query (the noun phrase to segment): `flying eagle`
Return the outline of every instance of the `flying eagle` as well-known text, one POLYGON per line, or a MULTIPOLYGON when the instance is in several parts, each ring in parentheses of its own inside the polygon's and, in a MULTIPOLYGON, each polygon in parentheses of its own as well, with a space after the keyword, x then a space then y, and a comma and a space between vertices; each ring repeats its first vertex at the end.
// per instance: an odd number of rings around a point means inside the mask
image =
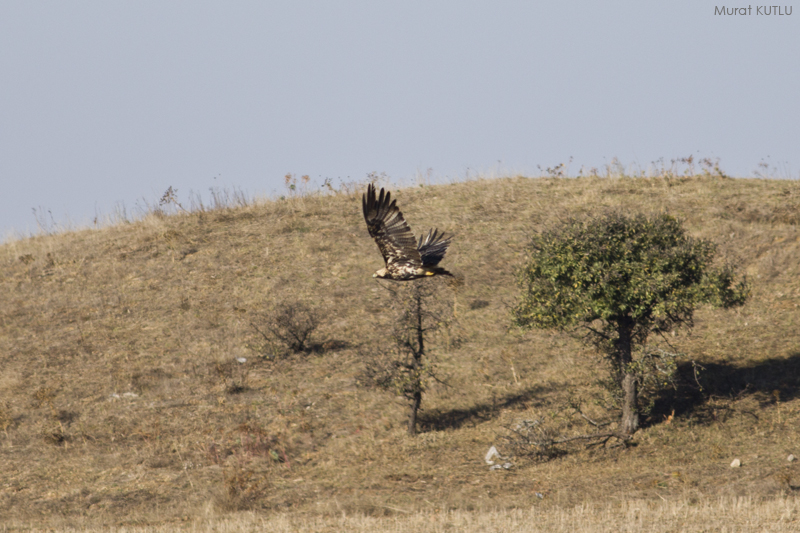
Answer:
POLYGON ((451 237, 445 238, 444 234, 433 228, 423 239, 422 235, 417 243, 400 210, 396 205, 396 200, 391 200, 390 192, 385 192, 382 187, 378 196, 374 187, 371 183, 362 198, 363 212, 370 234, 376 242, 385 261, 385 267, 375 272, 372 277, 403 281, 437 275, 453 276, 449 271, 437 266, 444 256, 450 243, 451 237))

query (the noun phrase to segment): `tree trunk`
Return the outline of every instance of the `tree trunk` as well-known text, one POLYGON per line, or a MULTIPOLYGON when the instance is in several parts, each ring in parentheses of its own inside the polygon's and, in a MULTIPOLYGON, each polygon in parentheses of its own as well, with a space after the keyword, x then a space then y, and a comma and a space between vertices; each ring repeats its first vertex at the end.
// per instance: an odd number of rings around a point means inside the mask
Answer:
POLYGON ((416 434, 416 430, 417 414, 419 408, 421 404, 422 395, 420 390, 418 390, 414 393, 410 409, 408 425, 408 434, 412 436, 416 434))
POLYGON ((620 433, 624 435, 631 435, 639 428, 638 395, 638 388, 635 376, 632 372, 630 366, 632 362, 632 342, 633 322, 630 318, 626 317, 620 321, 618 329, 618 359, 622 376, 621 386, 623 391, 623 401, 622 416, 619 428, 620 433))
POLYGON ((634 374, 626 373, 623 378, 622 386, 624 395, 623 409, 620 427, 620 432, 625 435, 631 435, 637 430, 639 425, 638 400, 638 395, 636 379, 634 374))
POLYGON ((416 349, 413 354, 413 376, 412 387, 413 393, 409 416, 408 433, 412 436, 416 434, 416 430, 417 414, 421 404, 422 394, 422 374, 421 370, 424 353, 424 334, 422 308, 422 300, 421 287, 417 285, 414 292, 415 314, 415 327, 417 339, 417 344, 416 349))

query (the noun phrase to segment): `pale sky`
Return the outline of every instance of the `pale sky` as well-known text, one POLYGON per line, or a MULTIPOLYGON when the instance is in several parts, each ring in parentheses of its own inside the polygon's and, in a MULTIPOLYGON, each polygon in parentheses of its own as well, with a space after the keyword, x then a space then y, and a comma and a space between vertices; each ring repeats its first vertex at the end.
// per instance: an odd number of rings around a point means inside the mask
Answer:
POLYGON ((0 236, 37 231, 32 209, 51 212, 57 223, 86 224, 124 204, 130 212, 142 198, 152 203, 171 185, 185 202, 191 190, 208 199, 209 187, 237 187, 251 194, 282 194, 284 174, 310 175, 318 187, 323 179, 363 180, 369 172, 386 173, 394 182, 409 182, 418 174, 445 181, 479 173, 539 175, 542 169, 572 160, 568 172, 608 165, 614 156, 627 166, 647 168, 651 162, 689 156, 719 158, 722 169, 734 176, 752 176, 765 161, 777 177, 800 178, 800 6, 781 4, 791 15, 742 15, 714 15, 717 4, 702 0, 656 1, 377 1, 20 1, 0 1, 0 236))

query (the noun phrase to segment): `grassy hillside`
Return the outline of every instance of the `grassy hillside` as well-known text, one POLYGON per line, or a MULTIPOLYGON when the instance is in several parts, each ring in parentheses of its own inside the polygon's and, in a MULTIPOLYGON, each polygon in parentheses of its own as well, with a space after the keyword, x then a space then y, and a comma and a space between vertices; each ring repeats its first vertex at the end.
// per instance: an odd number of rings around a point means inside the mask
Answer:
POLYGON ((632 499, 701 502, 742 495, 755 501, 790 494, 800 485, 800 462, 787 463, 787 455, 800 453, 800 182, 711 178, 526 179, 522 177, 395 190, 398 202, 415 233, 434 226, 457 235, 442 266, 463 276, 464 284, 444 291, 457 319, 434 343, 444 383, 434 384, 423 400, 421 435, 405 435, 406 407, 399 397, 365 385, 365 364, 387 343, 392 316, 386 308, 388 292, 370 275, 383 264, 361 216, 360 193, 293 197, 241 207, 162 216, 154 213, 135 223, 15 241, 0 246, 0 516, 29 524, 125 524, 176 523, 188 517, 249 509, 311 514, 386 514, 443 510, 563 509, 578 505, 610 505, 632 499), (617 418, 597 405, 605 365, 595 353, 567 334, 510 329, 509 307, 517 296, 513 272, 522 259, 528 234, 568 216, 609 207, 636 212, 665 211, 683 218, 690 234, 717 242, 720 260, 734 262, 753 284, 750 302, 733 311, 699 309, 693 332, 676 332, 671 344, 703 367, 697 387, 664 394, 629 448, 573 449, 569 454, 545 463, 524 454, 508 440, 516 423, 542 417, 561 424, 567 401, 581 399, 591 416, 617 418), (323 315, 314 352, 275 358, 275 347, 264 339, 271 310, 280 302, 304 303, 323 315), (492 444, 511 458, 511 470, 490 471, 482 458, 492 444))

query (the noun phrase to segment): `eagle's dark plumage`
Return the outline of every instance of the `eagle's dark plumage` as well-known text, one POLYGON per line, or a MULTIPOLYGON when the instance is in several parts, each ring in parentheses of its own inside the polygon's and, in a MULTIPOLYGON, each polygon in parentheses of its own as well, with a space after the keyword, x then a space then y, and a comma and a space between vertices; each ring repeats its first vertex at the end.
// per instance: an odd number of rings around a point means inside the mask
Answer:
POLYGON ((421 236, 417 242, 403 216, 389 192, 385 192, 383 187, 377 195, 374 187, 371 183, 362 198, 362 206, 369 233, 376 242, 385 261, 385 266, 372 276, 400 281, 409 280, 436 275, 453 275, 443 268, 437 266, 444 256, 450 243, 451 237, 445 238, 444 234, 435 229, 429 231, 426 237, 421 236))

